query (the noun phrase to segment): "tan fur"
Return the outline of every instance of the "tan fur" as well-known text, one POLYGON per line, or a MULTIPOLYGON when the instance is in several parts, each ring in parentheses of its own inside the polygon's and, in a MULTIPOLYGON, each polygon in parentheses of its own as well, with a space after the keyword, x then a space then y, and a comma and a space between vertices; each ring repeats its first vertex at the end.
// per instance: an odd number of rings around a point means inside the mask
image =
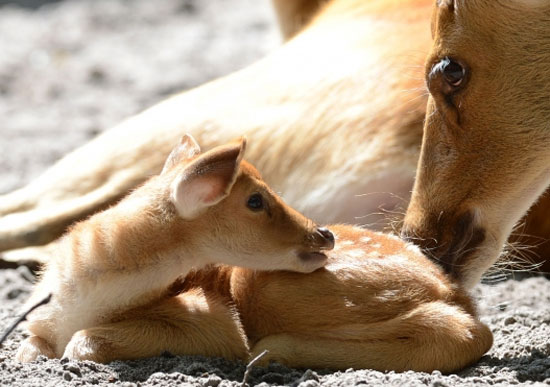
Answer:
POLYGON ((303 29, 319 11, 323 5, 329 1, 327 0, 272 0, 273 5, 277 15, 281 32, 283 36, 287 40, 291 38, 303 29))
MULTIPOLYGON (((273 0, 286 38, 295 37, 267 57, 243 70, 174 97, 124 122, 67 156, 26 187, 0 197, 0 251, 47 243, 61 235, 68 225, 119 200, 127 191, 161 170, 164 159, 174 142, 185 132, 192 132, 208 149, 244 133, 254 141, 247 157, 262 170, 267 182, 284 195, 288 203, 316 221, 324 223, 339 222, 359 223, 382 229, 396 215, 386 216, 385 212, 398 210, 398 216, 406 206, 412 185, 421 142, 427 96, 423 73, 424 62, 430 46, 429 17, 434 0, 294 0, 273 0)), ((535 31, 524 35, 545 53, 544 31, 533 14, 544 8, 544 2, 532 0, 510 0, 516 11, 510 23, 504 22, 490 12, 480 12, 479 24, 511 37, 505 47, 511 47, 508 63, 497 63, 503 72, 493 84, 521 84, 521 75, 534 73, 535 80, 544 78, 531 68, 530 61, 515 68, 523 54, 513 54, 521 45, 509 31, 526 31, 521 24, 532 20, 535 31)), ((542 261, 550 255, 550 223, 545 215, 550 208, 550 196, 546 196, 534 208, 523 232, 536 238, 520 237, 520 241, 537 246, 536 253, 542 261)), ((500 58, 498 51, 504 44, 499 35, 488 43, 475 37, 459 45, 478 63, 493 67, 484 58, 500 58)), ((504 233, 496 238, 488 260, 474 264, 472 280, 494 259, 504 233)), ((520 88, 507 96, 513 111, 528 103, 520 88)), ((35 258, 36 250, 9 253, 4 257, 15 260, 35 258)), ((533 89, 533 100, 544 88, 538 84, 533 89)), ((431 127, 437 128, 437 118, 429 113, 431 127)), ((489 86, 483 93, 498 93, 496 87, 489 86)), ((525 206, 507 206, 522 214, 525 206)), ((486 79, 492 79, 497 73, 489 73, 486 79)), ((483 94, 482 101, 488 101, 489 94, 483 94)), ((487 114, 479 117, 487 122, 487 114)))
POLYGON ((283 193, 287 202, 316 221, 325 223, 342 222, 375 224, 383 219, 380 208, 392 210, 398 205, 405 206, 414 177, 425 109, 425 90, 420 72, 430 41, 427 23, 430 13, 430 1, 359 1, 339 0, 322 7, 323 11, 298 35, 262 60, 240 71, 169 99, 107 131, 83 147, 68 155, 26 187, 0 198, 0 251, 48 242, 60 235, 69 224, 117 200, 147 177, 159 172, 172 146, 185 132, 190 132, 207 150, 245 133, 251 144, 246 157, 257 166, 275 190, 283 193))
MULTIPOLYGON (((511 0, 506 2, 471 0, 442 2, 435 5, 433 15, 433 46, 426 65, 426 73, 431 95, 429 100, 420 162, 412 198, 405 221, 405 234, 430 250, 448 271, 469 287, 474 285, 485 271, 497 258, 514 225, 550 183, 550 83, 545 64, 550 62, 550 29, 540 27, 550 22, 550 6, 547 2, 511 0), (440 73, 433 73, 434 66, 445 56, 461 62, 467 70, 467 78, 453 95, 446 94, 449 87, 440 73)), ((547 227, 544 220, 537 225, 547 227)))
MULTIPOLYGON (((474 304, 466 292, 419 252, 417 247, 404 243, 394 236, 382 234, 351 226, 333 225, 337 241, 336 248, 328 253, 327 267, 306 275, 281 271, 265 272, 222 266, 212 266, 188 275, 184 283, 172 289, 183 291, 170 302, 181 302, 200 293, 208 305, 217 300, 204 322, 198 319, 184 331, 175 332, 170 346, 165 342, 166 333, 147 321, 147 334, 135 334, 132 342, 127 339, 135 331, 134 322, 129 321, 110 327, 108 333, 91 329, 82 334, 89 340, 102 343, 106 340, 111 346, 99 360, 155 355, 166 349, 178 354, 193 353, 183 339, 207 346, 204 353, 211 354, 210 348, 231 348, 228 353, 242 353, 243 341, 234 341, 235 336, 217 335, 214 343, 204 344, 201 340, 211 339, 211 327, 205 322, 215 319, 216 315, 233 317, 223 322, 222 326, 243 326, 253 357, 268 348, 269 354, 261 360, 263 365, 274 360, 292 367, 346 369, 351 367, 401 371, 413 370, 430 372, 435 369, 445 372, 456 371, 476 361, 492 346, 492 336, 488 328, 477 318, 474 304)), ((130 317, 141 321, 155 315, 157 309, 144 307, 130 317)), ((172 310, 174 321, 179 321, 188 311, 184 304, 181 309, 172 310)), ((159 318, 168 321, 172 320, 168 314, 159 318)))
POLYGON ((254 355, 265 349, 270 349, 269 357, 295 367, 364 368, 401 371, 405 370, 430 371, 436 369, 446 372, 457 370, 479 359, 492 345, 492 336, 488 328, 477 319, 472 301, 463 290, 449 279, 412 246, 404 244, 397 238, 349 226, 330 226, 337 238, 337 248, 328 254, 329 261, 326 267, 309 275, 295 275, 291 273, 264 273, 235 269, 231 279, 231 291, 239 310, 254 355))
POLYGON ((29 303, 49 293, 53 293, 53 301, 31 314, 27 328, 32 336, 23 343, 17 356, 20 361, 31 361, 41 354, 102 361, 122 357, 136 357, 180 347, 186 342, 185 351, 235 358, 246 354, 246 342, 238 321, 233 319, 234 312, 224 309, 219 313, 216 298, 189 296, 184 299, 170 300, 170 286, 191 270, 215 262, 267 270, 292 270, 310 272, 324 265, 327 258, 319 251, 333 248, 334 240, 329 231, 318 229, 311 221, 287 206, 267 187, 254 167, 241 160, 244 149, 244 141, 230 143, 200 155, 195 141, 187 135, 172 153, 161 175, 152 178, 118 204, 75 225, 61 240, 56 251, 44 270, 29 303), (133 348, 134 335, 145 335, 148 330, 162 330, 164 335, 146 347, 133 348), (198 320, 212 326, 212 331, 188 342, 186 327, 198 320), (223 346, 207 346, 216 339, 215 329, 223 331, 231 341, 233 353, 223 346), (247 207, 249 197, 260 195, 266 206, 255 211, 247 207), (111 330, 126 332, 116 345, 108 341, 111 330), (155 304, 144 314, 135 315, 134 309, 155 304), (175 332, 181 332, 180 341, 171 341, 175 332))
POLYGON ((319 251, 333 249, 334 236, 294 211, 273 194, 250 164, 241 161, 245 143, 234 142, 201 155, 193 138, 185 137, 168 158, 161 174, 153 178, 115 206, 75 225, 62 239, 55 256, 49 260, 29 304, 51 291, 54 296, 52 302, 31 314, 28 326, 31 336, 22 343, 17 356, 20 361, 31 361, 40 355, 104 362, 153 356, 169 351, 176 354, 199 354, 244 360, 266 349, 270 351, 264 361, 275 360, 293 367, 363 368, 452 372, 478 360, 492 345, 492 336, 487 327, 478 320, 473 302, 464 290, 424 256, 416 246, 405 243, 395 236, 376 233, 358 227, 335 225, 337 247, 323 255, 319 251), (260 193, 266 204, 263 211, 252 211, 245 206, 251 196, 260 193), (249 268, 212 265, 215 261, 249 268), (301 274, 273 269, 295 270, 301 274))

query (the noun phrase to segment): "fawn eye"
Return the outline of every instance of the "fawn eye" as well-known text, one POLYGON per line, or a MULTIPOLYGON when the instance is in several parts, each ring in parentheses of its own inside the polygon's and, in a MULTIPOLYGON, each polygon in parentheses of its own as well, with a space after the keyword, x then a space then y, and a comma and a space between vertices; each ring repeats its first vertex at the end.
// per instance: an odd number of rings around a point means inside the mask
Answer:
POLYGON ((254 193, 248 198, 247 205, 248 208, 254 211, 259 211, 263 209, 264 207, 264 202, 262 196, 258 193, 254 193))
POLYGON ((464 80, 466 75, 466 71, 462 65, 454 60, 447 57, 441 61, 439 65, 445 80, 450 86, 455 87, 460 87, 464 80))

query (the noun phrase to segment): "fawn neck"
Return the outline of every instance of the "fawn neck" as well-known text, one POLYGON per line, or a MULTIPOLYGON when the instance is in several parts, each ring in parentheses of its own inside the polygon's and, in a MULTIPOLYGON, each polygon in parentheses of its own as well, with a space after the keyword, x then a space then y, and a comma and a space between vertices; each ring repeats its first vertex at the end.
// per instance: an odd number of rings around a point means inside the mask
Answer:
POLYGON ((193 222, 183 222, 159 195, 146 190, 142 192, 138 190, 116 206, 76 225, 65 238, 61 246, 62 250, 55 268, 62 280, 59 285, 78 295, 76 299, 97 297, 97 293, 103 293, 105 300, 95 300, 93 304, 114 307, 123 304, 143 303, 162 294, 170 284, 196 266, 204 264, 193 252, 193 222))

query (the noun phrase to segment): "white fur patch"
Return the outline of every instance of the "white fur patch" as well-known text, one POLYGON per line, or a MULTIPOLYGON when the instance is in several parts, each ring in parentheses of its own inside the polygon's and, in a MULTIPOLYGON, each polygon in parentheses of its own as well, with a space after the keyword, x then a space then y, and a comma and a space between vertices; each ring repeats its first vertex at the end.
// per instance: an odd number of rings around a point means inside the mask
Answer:
POLYGON ((409 251, 419 255, 423 255, 419 247, 413 244, 407 244, 406 249, 409 251))
POLYGON ((355 250, 351 250, 345 251, 345 254, 351 258, 356 259, 360 259, 364 257, 365 257, 365 251, 360 249, 353 249, 355 250))

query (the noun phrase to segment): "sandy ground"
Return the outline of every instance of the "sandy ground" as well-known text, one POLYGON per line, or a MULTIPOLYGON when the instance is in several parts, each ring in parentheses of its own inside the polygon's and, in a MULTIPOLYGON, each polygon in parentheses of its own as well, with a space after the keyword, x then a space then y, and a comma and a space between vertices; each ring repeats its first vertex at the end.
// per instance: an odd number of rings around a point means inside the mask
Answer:
MULTIPOLYGON (((194 86, 242 67, 265 54, 280 41, 268 2, 263 0, 77 0, 56 2, 37 8, 38 0, 21 1, 27 8, 1 5, 10 1, 0 0, 0 192, 6 192, 23 185, 64 154, 122 119, 147 107, 176 91, 194 86)), ((274 385, 327 386, 397 384, 444 386, 474 385, 550 384, 550 281, 540 277, 479 286, 475 291, 479 301, 482 318, 494 331, 495 343, 491 351, 477 364, 456 375, 380 372, 368 370, 348 370, 344 372, 293 370, 277 365, 264 369, 255 369, 250 380, 251 384, 274 385)), ((170 356, 104 365, 42 359, 32 364, 22 365, 13 361, 13 355, 24 334, 17 330, 0 351, 0 386, 119 385, 125 386, 190 385, 219 386, 238 385, 243 377, 244 365, 217 359, 170 356)), ((26 267, 0 270, 0 329, 4 329, 13 319, 29 293, 34 278, 26 267)))

